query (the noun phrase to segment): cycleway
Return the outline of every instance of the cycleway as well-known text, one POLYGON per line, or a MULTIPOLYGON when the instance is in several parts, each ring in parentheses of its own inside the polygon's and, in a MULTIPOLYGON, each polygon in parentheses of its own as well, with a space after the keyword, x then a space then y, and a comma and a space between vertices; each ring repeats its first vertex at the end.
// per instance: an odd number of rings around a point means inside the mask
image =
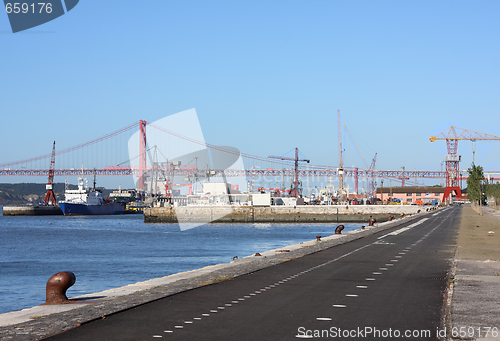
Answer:
POLYGON ((390 229, 360 239, 242 276, 169 296, 83 325, 45 339, 53 341, 66 340, 286 340, 318 337, 347 340, 392 340, 396 339, 421 340, 437 340, 443 332, 441 323, 451 261, 455 251, 461 208, 454 207, 438 211, 390 229))

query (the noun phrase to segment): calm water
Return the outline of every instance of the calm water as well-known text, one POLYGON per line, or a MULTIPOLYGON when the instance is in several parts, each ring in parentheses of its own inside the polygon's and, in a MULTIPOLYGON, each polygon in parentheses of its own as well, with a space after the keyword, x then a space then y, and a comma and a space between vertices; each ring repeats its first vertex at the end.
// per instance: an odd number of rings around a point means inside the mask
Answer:
MULTIPOLYGON (((318 235, 332 235, 337 224, 213 224, 182 231, 176 224, 144 224, 142 215, 118 216, 69 217, 63 216, 29 217, 0 217, 0 313, 18 310, 38 305, 45 301, 45 285, 50 276, 60 271, 72 271, 77 277, 77 283, 67 291, 68 297, 91 293, 206 266, 231 261, 234 256, 243 257, 248 255, 313 239, 318 235)), ((345 224, 345 231, 359 228, 361 224, 345 224)))

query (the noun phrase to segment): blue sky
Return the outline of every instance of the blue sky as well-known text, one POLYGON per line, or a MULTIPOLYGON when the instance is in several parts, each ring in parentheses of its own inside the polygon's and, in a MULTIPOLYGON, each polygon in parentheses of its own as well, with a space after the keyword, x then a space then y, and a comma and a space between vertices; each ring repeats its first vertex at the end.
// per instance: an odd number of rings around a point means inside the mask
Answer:
MULTIPOLYGON (((30 30, 12 34, 6 12, 0 13, 0 103, 2 131, 0 135, 0 164, 49 153, 54 139, 61 149, 104 135, 141 119, 151 122, 187 109, 195 108, 207 143, 218 145, 230 145, 246 153, 262 156, 284 154, 296 146, 313 164, 338 165, 337 128, 337 109, 341 110, 342 120, 354 136, 367 162, 377 153, 377 170, 439 170, 447 148, 444 141, 429 142, 429 137, 454 126, 500 136, 500 84, 499 1, 155 1, 82 0, 73 10, 60 18, 30 30)), ((475 161, 487 170, 500 170, 500 141, 478 141, 475 161)), ((345 166, 363 166, 349 138, 343 138, 345 149, 345 166)), ((462 158, 461 169, 468 168, 472 160, 472 142, 461 141, 458 148, 462 158)), ((22 179, 2 178, 3 183, 22 179)))

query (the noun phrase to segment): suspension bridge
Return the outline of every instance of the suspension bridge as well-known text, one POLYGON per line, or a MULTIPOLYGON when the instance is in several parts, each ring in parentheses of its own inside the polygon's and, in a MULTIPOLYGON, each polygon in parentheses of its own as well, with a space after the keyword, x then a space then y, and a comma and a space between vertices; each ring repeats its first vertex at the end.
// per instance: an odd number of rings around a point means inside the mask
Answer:
MULTIPOLYGON (((183 155, 178 155, 175 159, 184 159, 180 166, 172 167, 166 165, 169 161, 168 153, 158 163, 170 168, 172 175, 187 179, 208 177, 287 178, 295 176, 313 178, 339 178, 339 166, 327 166, 310 164, 297 166, 291 158, 270 158, 243 153, 232 147, 217 146, 185 136, 155 124, 140 120, 108 134, 71 147, 57 148, 55 153, 56 161, 54 176, 77 176, 81 175, 116 176, 135 176, 139 179, 137 188, 144 189, 144 179, 151 174, 153 162, 153 148, 162 155, 166 152, 161 150, 161 146, 168 146, 171 150, 183 150, 183 155), (130 146, 132 142, 138 151, 135 155, 130 155, 130 146), (155 135, 155 145, 151 146, 149 135, 155 135), (241 163, 235 163, 235 159, 242 159, 241 163), (216 161, 213 155, 217 155, 216 161), (240 166, 235 168, 235 164, 240 166), (135 135, 136 139, 131 138, 135 135)), ((341 170, 343 177, 354 178, 355 190, 357 194, 359 179, 365 179, 369 183, 375 178, 391 179, 409 184, 420 179, 443 179, 447 173, 442 171, 380 170, 345 167, 341 170)), ((17 176, 37 176, 48 177, 52 153, 12 162, 0 163, 0 176, 8 177, 17 176)))

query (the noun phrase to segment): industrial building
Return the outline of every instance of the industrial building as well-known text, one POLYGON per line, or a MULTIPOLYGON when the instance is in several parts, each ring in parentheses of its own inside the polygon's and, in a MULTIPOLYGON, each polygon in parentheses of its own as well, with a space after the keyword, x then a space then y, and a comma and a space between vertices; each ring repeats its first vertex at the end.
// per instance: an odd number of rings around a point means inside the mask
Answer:
POLYGON ((445 191, 445 187, 379 187, 376 191, 376 197, 386 203, 390 199, 395 199, 399 200, 402 204, 410 204, 414 203, 419 204, 430 204, 434 202, 441 203, 443 195, 445 191))

